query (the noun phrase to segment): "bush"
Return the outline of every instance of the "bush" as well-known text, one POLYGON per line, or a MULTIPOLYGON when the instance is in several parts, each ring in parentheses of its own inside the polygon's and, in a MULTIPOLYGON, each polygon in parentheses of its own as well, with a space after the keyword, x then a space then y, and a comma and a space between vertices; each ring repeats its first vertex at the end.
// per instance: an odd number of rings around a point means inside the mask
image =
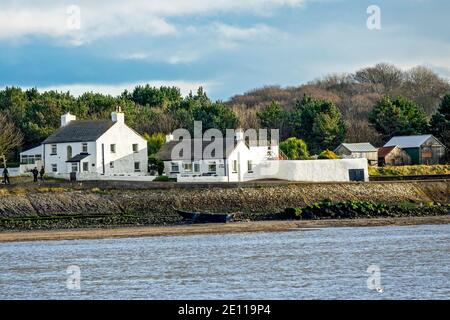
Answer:
POLYGON ((157 177, 152 181, 161 182, 168 182, 170 180, 168 176, 162 175, 157 177))
POLYGON ((293 137, 291 137, 280 143, 279 147, 282 152, 291 160, 306 160, 309 158, 309 154, 308 149, 306 144, 303 140, 293 137))
POLYGON ((327 150, 322 151, 318 156, 318 159, 340 159, 340 157, 336 155, 333 151, 327 149, 327 150))

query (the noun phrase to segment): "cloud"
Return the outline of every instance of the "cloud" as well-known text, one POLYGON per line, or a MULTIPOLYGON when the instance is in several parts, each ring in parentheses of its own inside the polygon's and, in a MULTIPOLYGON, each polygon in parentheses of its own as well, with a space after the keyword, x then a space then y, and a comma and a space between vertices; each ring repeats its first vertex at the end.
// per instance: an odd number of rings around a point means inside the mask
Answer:
MULTIPOLYGON (((133 1, 109 0, 92 1, 82 0, 77 1, 75 7, 71 2, 43 0, 38 3, 30 0, 21 1, 19 6, 15 0, 2 0, 0 7, 0 40, 29 36, 47 36, 65 40, 68 44, 79 45, 99 38, 116 36, 130 33, 154 36, 177 35, 178 29, 173 23, 168 22, 172 18, 199 15, 206 15, 227 12, 242 12, 258 14, 270 11, 271 9, 288 6, 290 7, 302 5, 306 0, 212 0, 168 0, 164 1, 156 0, 137 0, 133 1), (79 28, 72 28, 74 20, 78 20, 79 28)), ((228 29, 223 31, 235 36, 240 36, 239 30, 228 29)))
POLYGON ((65 92, 69 91, 73 96, 79 96, 86 92, 92 92, 96 93, 109 94, 113 96, 118 96, 125 90, 132 91, 136 86, 150 84, 148 85, 156 87, 165 86, 173 86, 178 87, 183 95, 187 95, 191 91, 196 92, 199 87, 201 86, 209 93, 219 86, 219 83, 212 81, 198 82, 200 81, 172 80, 150 80, 146 81, 142 81, 113 84, 80 83, 66 84, 62 84, 51 86, 42 86, 37 88, 41 91, 48 91, 52 90, 65 92))

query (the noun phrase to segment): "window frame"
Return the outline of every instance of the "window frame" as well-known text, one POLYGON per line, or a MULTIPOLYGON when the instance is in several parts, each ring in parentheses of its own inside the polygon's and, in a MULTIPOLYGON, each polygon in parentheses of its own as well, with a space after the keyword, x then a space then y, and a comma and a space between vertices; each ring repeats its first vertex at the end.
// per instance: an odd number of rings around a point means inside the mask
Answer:
POLYGON ((57 144, 51 144, 50 147, 51 145, 50 155, 57 155, 57 151, 58 147, 57 149, 57 144))
POLYGON ((171 162, 171 171, 169 172, 174 173, 179 173, 180 171, 179 163, 177 162, 171 162), (176 167, 176 170, 173 169, 176 167))
POLYGON ((137 172, 141 172, 141 169, 140 162, 136 161, 134 163, 134 170, 135 174, 137 172), (138 166, 138 168, 136 168, 136 163, 138 166))
POLYGON ((81 153, 88 153, 88 143, 82 143, 81 153))
POLYGON ((110 153, 114 153, 115 154, 117 150, 116 149, 116 144, 110 144, 110 153))

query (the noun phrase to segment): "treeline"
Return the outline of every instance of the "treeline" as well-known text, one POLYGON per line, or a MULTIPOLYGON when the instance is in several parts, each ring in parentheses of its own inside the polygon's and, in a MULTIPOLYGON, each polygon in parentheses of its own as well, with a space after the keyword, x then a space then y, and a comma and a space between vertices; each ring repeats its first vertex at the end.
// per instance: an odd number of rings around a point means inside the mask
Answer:
POLYGON ((253 90, 241 95, 237 95, 231 98, 226 104, 233 109, 241 120, 244 127, 253 127, 257 122, 257 113, 275 100, 285 111, 290 111, 304 95, 309 95, 316 99, 329 100, 338 107, 347 125, 345 141, 350 142, 368 141, 375 145, 380 145, 385 141, 385 137, 377 132, 369 123, 369 114, 382 97, 388 96, 394 99, 400 96, 413 101, 425 112, 428 118, 435 114, 445 93, 450 91, 449 81, 440 77, 430 69, 420 66, 404 71, 391 64, 381 63, 372 67, 364 68, 352 74, 332 74, 306 84, 295 87, 282 88, 278 86, 270 86, 253 90))
POLYGON ((34 147, 60 127, 60 115, 69 111, 81 119, 106 119, 119 105, 125 111, 127 124, 142 134, 151 142, 149 146, 152 154, 164 140, 164 134, 181 127, 192 130, 194 120, 203 121, 203 129, 216 128, 223 130, 227 128, 279 128, 282 141, 292 137, 307 143, 291 140, 289 145, 297 145, 301 155, 307 147, 309 154, 317 154, 327 149, 333 149, 342 142, 368 142, 379 145, 394 134, 408 134, 433 133, 444 143, 449 144, 450 96, 444 94, 450 91, 449 82, 424 67, 417 67, 405 72, 387 63, 357 71, 353 74, 331 75, 301 86, 288 88, 268 87, 254 90, 242 95, 235 96, 226 102, 212 101, 202 89, 183 97, 179 89, 175 87, 161 87, 139 86, 116 97, 88 92, 76 98, 68 92, 39 92, 35 89, 24 90, 17 87, 10 87, 0 91, 0 126, 7 127, 9 136, 2 137, 2 131, 0 127, 0 154, 12 152, 12 157, 17 159, 18 150, 34 147), (2 146, 2 141, 12 141, 10 132, 16 132, 15 143, 2 146))

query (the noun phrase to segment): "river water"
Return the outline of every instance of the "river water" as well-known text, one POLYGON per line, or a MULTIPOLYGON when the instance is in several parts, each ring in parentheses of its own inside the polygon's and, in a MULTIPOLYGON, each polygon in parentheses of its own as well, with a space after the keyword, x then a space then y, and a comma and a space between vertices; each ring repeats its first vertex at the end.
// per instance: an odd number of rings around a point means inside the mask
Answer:
POLYGON ((0 244, 0 299, 7 299, 430 299, 450 299, 450 225, 422 225, 422 226, 351 228, 328 228, 275 233, 258 233, 90 240, 32 242, 23 242, 0 244), (375 286, 367 285, 370 276, 369 284, 375 284, 383 290, 374 290, 375 286), (368 268, 375 273, 368 273, 368 268))

